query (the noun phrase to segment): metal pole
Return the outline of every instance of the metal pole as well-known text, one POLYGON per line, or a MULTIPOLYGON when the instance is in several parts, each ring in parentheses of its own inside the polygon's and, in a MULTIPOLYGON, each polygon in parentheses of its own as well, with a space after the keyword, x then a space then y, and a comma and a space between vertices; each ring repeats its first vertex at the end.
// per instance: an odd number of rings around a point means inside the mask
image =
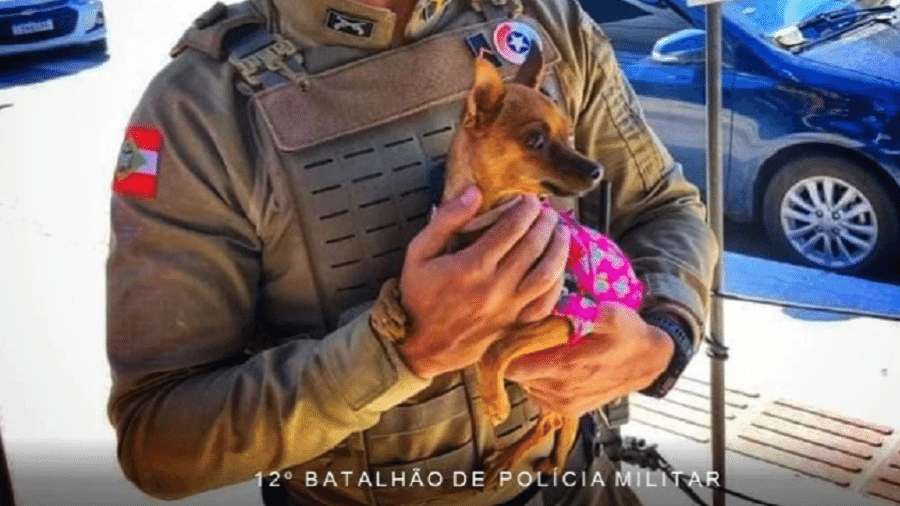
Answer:
MULTIPOLYGON (((707 186, 709 221, 719 244, 724 245, 722 126, 721 122, 722 102, 722 36, 721 3, 706 4, 706 80, 707 124, 707 186)), ((725 487, 725 446, 726 442, 725 411, 725 393, 723 323, 722 299, 718 296, 722 287, 722 261, 715 268, 712 289, 712 305, 710 319, 710 347, 711 367, 710 384, 711 406, 712 469, 718 473, 720 486, 725 487)), ((726 501, 725 493, 721 488, 713 489, 713 506, 724 506, 726 501)))

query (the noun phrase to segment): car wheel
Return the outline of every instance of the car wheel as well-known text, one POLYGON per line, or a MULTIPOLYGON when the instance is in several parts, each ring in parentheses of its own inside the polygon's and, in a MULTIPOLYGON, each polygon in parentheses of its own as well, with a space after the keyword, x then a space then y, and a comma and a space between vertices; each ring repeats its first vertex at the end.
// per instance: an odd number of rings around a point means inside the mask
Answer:
POLYGON ((764 196, 762 214, 764 227, 772 242, 778 244, 797 260, 813 266, 833 271, 850 273, 895 267, 900 256, 900 243, 897 208, 884 185, 857 164, 845 159, 828 156, 817 156, 795 160, 784 165, 771 181, 764 196))

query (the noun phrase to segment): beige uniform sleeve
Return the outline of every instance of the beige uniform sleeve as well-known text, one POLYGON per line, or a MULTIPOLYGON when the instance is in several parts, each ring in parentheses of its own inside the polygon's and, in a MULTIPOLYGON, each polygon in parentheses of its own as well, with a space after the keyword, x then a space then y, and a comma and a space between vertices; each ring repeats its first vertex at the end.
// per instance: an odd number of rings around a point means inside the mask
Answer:
POLYGON ((264 281, 261 260, 263 245, 250 218, 256 156, 246 132, 246 102, 233 91, 229 71, 182 56, 152 83, 132 119, 132 124, 156 129, 164 135, 159 160, 157 197, 149 200, 113 195, 111 212, 112 238, 107 267, 107 345, 113 380, 108 414, 118 434, 118 455, 125 475, 145 492, 159 498, 173 499, 250 479, 257 474, 299 465, 329 450, 352 433, 376 424, 381 413, 428 386, 406 368, 393 347, 374 336, 365 314, 321 340, 301 339, 251 356, 245 353, 256 326, 257 287, 264 281))
MULTIPOLYGON (((585 14, 579 11, 580 22, 575 47, 580 49, 571 77, 582 90, 582 102, 577 104, 576 145, 604 165, 606 178, 612 182, 611 235, 629 255, 648 292, 642 311, 664 311, 678 316, 692 328, 695 342, 699 343, 709 306, 709 293, 713 268, 720 252, 706 219, 706 211, 696 187, 685 180, 680 165, 675 162, 647 124, 633 90, 618 66, 609 40, 585 14)), ((597 213, 596 199, 586 198, 583 203, 588 214, 597 213)))

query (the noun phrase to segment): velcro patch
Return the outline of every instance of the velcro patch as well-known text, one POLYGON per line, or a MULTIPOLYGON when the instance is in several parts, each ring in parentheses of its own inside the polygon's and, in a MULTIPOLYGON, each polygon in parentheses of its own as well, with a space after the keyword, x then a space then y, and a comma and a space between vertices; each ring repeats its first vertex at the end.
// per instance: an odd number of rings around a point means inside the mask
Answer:
POLYGON ((483 33, 476 33, 466 38, 467 45, 475 57, 483 56, 485 58, 498 68, 502 66, 502 62, 497 56, 487 38, 483 33))
POLYGON ((328 9, 326 19, 326 26, 331 29, 339 32, 359 37, 368 38, 372 36, 374 29, 375 23, 371 20, 354 16, 350 14, 335 10, 328 9))
POLYGON ((152 199, 156 196, 159 153, 162 145, 163 137, 161 133, 155 129, 138 126, 132 126, 128 130, 119 155, 113 181, 113 191, 119 194, 135 197, 152 199))

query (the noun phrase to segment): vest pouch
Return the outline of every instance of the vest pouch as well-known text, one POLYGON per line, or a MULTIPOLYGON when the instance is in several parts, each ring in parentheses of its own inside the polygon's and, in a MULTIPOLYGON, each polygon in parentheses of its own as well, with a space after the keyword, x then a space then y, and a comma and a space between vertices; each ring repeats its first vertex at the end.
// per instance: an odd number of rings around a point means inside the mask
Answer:
POLYGON ((382 485, 373 487, 372 493, 380 505, 409 504, 431 496, 440 496, 459 491, 460 487, 454 485, 454 471, 462 471, 467 474, 479 467, 481 458, 477 449, 467 387, 460 372, 438 376, 431 386, 407 401, 384 413, 379 423, 363 433, 371 472, 382 479, 382 485), (412 480, 417 474, 421 481, 412 480))
MULTIPOLYGON (((384 413, 379 422, 364 433, 370 466, 390 466, 405 462, 412 462, 448 453, 465 446, 471 447, 473 443, 473 430, 467 389, 459 373, 437 376, 431 386, 405 402, 384 413)), ((472 458, 453 467, 459 469, 470 468, 476 463, 472 449, 472 458)))

